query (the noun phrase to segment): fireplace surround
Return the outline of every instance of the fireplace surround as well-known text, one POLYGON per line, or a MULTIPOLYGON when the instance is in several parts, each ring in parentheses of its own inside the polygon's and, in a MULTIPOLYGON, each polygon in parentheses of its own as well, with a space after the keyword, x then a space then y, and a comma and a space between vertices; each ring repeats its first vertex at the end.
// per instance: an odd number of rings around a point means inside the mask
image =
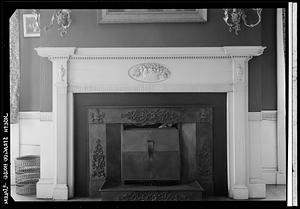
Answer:
MULTIPOLYGON (((237 46, 233 47, 197 47, 139 48, 87 48, 65 47, 42 47, 35 49, 40 57, 47 57, 52 63, 52 87, 53 119, 54 125, 52 142, 41 142, 41 177, 37 185, 37 198, 65 199, 72 198, 74 194, 74 129, 73 101, 74 93, 119 92, 227 92, 227 114, 228 186, 229 196, 235 199, 244 199, 251 198, 252 194, 259 193, 264 197, 265 189, 265 183, 259 178, 254 178, 249 171, 248 140, 248 62, 252 57, 261 55, 266 47, 256 46, 237 46), (54 175, 49 175, 48 170, 53 170, 54 175)), ((261 171, 259 165, 256 173, 258 177, 261 171)))
POLYGON ((153 192, 159 190, 170 195, 176 193, 184 193, 185 199, 190 200, 195 200, 194 196, 198 195, 201 200, 203 189, 206 194, 212 195, 214 186, 213 177, 213 108, 209 106, 171 106, 109 106, 85 107, 88 115, 88 139, 80 141, 88 141, 89 169, 88 175, 89 183, 89 197, 101 197, 105 200, 104 196, 109 193, 113 193, 113 200, 117 200, 130 191, 122 191, 126 188, 135 192, 142 191, 145 193, 153 192))

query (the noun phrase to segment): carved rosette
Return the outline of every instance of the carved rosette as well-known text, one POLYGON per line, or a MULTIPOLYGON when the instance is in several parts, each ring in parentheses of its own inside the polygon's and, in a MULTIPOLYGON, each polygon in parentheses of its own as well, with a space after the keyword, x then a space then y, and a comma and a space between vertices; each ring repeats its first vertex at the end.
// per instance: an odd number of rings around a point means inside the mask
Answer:
POLYGON ((199 114, 199 122, 203 123, 207 123, 211 122, 211 117, 210 112, 208 108, 201 108, 199 114))
POLYGON ((99 109, 90 109, 89 112, 89 123, 103 123, 104 121, 105 113, 100 111, 99 109))
POLYGON ((94 177, 105 177, 105 160, 104 149, 100 139, 99 138, 96 142, 96 146, 93 152, 92 159, 92 170, 93 168, 92 175, 94 177))
POLYGON ((163 81, 169 78, 171 73, 168 69, 167 67, 158 63, 144 63, 136 65, 129 69, 128 73, 131 78, 138 81, 143 82, 151 82, 149 83, 159 82, 163 81))
POLYGON ((141 191, 137 192, 127 192, 122 195, 120 195, 118 199, 124 201, 181 201, 188 200, 188 196, 183 193, 176 192, 160 191, 141 191))
POLYGON ((180 117, 180 113, 179 112, 163 110, 159 109, 136 109, 138 110, 131 111, 121 115, 122 118, 126 118, 142 125, 149 125, 157 123, 166 123, 164 124, 170 123, 174 123, 179 122, 180 117))

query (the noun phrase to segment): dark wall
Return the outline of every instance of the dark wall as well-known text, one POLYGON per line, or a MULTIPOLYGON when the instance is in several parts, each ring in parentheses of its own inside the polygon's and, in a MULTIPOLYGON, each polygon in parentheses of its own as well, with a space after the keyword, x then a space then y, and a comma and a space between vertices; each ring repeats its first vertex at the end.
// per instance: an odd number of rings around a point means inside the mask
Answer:
MULTIPOLYGON (((72 10, 71 16, 72 20, 72 24, 66 36, 60 38, 56 24, 46 32, 42 31, 40 38, 26 38, 28 43, 21 42, 21 47, 23 51, 27 51, 34 54, 33 49, 38 41, 40 41, 40 46, 47 46, 51 47, 64 46, 87 47, 176 47, 207 47, 230 46, 251 46, 260 45, 267 46, 267 50, 262 56, 254 58, 249 62, 249 111, 259 111, 262 109, 268 109, 272 110, 276 109, 276 13, 275 9, 264 9, 262 13, 262 23, 254 28, 247 28, 242 25, 242 30, 237 37, 233 32, 230 33, 222 18, 224 14, 222 9, 208 9, 208 21, 205 23, 166 23, 144 24, 97 24, 97 10, 72 10)), ((35 54, 21 64, 23 68, 30 69, 31 74, 26 75, 24 82, 29 83, 25 85, 22 94, 20 107, 21 111, 30 110, 37 110, 39 105, 41 111, 52 111, 51 88, 51 63, 44 58, 40 58, 35 54), (35 81, 40 74, 40 82, 35 81)), ((41 14, 41 25, 49 24, 51 17, 51 10, 43 10, 41 14)), ((256 22, 255 17, 249 16, 249 21, 256 22)))
POLYGON ((267 48, 264 53, 262 65, 262 96, 263 100, 262 101, 262 105, 263 109, 268 110, 272 110, 277 109, 277 72, 276 74, 277 69, 276 56, 277 56, 276 49, 277 45, 276 44, 276 10, 269 10, 267 14, 264 15, 264 20, 262 23, 262 35, 263 33, 262 45, 267 46, 267 48))
POLYGON ((20 111, 40 111, 40 61, 36 53, 33 48, 40 46, 40 38, 24 37, 23 32, 23 13, 30 13, 30 10, 21 10, 20 15, 20 28, 19 32, 20 42, 20 64, 21 62, 20 69, 20 111))

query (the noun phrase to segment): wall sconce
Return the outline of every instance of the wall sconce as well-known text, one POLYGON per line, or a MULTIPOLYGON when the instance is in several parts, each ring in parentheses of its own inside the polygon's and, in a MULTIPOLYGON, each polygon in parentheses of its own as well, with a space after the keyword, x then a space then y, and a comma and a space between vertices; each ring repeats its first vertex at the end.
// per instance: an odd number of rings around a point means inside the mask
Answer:
MULTIPOLYGON (((67 32, 67 30, 70 26, 72 22, 71 18, 70 17, 71 10, 66 9, 62 9, 60 10, 54 10, 54 11, 51 18, 51 24, 44 27, 44 28, 46 31, 53 26, 55 20, 55 18, 58 26, 59 26, 58 30, 60 31, 60 36, 63 37, 67 32)), ((34 14, 39 27, 41 30, 40 19, 40 10, 38 9, 33 9, 32 12, 32 14, 34 14)))
POLYGON ((254 27, 258 25, 261 21, 261 16, 262 8, 252 8, 253 11, 256 11, 258 17, 258 21, 254 24, 247 24, 246 17, 247 19, 247 15, 245 13, 244 9, 238 9, 234 8, 232 9, 223 9, 224 11, 224 15, 223 19, 228 26, 229 26, 229 29, 230 33, 233 29, 234 30, 236 35, 238 35, 238 31, 242 30, 241 29, 240 24, 241 19, 242 19, 245 26, 250 27, 254 27))

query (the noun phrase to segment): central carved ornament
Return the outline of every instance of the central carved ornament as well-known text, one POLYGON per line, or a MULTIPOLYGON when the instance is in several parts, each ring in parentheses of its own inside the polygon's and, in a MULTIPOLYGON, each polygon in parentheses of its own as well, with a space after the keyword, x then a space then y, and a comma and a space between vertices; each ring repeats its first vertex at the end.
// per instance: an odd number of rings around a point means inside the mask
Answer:
POLYGON ((133 66, 132 68, 130 68, 128 73, 131 78, 138 81, 143 82, 147 82, 151 83, 164 81, 165 80, 169 78, 171 73, 170 72, 166 66, 156 63, 144 63, 133 66))

